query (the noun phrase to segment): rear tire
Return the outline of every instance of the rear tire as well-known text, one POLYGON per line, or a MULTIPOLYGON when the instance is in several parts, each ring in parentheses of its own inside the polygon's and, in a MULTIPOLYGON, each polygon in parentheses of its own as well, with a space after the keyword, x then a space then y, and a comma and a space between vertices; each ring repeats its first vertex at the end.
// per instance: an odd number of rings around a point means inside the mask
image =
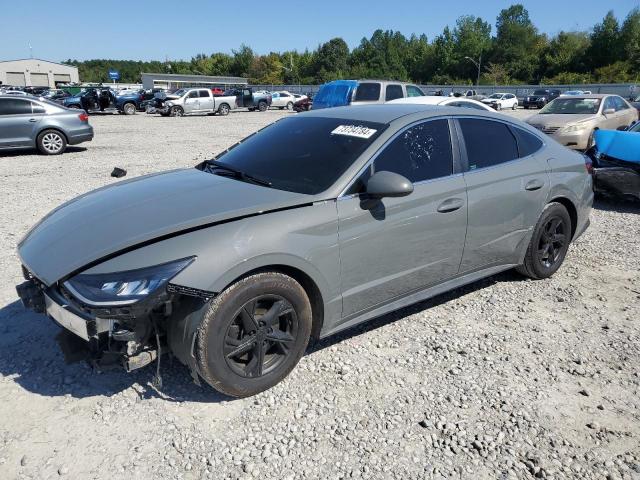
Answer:
POLYGON ((215 389, 229 396, 244 397, 254 395, 272 387, 285 378, 296 365, 304 353, 310 338, 312 323, 312 311, 308 296, 300 284, 290 277, 277 272, 265 272, 249 276, 235 283, 213 299, 198 328, 195 350, 199 373, 215 389))
POLYGON ((226 103, 222 103, 218 109, 218 113, 222 116, 226 116, 228 115, 230 111, 230 107, 226 103))
POLYGON ((36 142, 37 147, 40 152, 45 155, 57 155, 62 153, 66 150, 67 142, 65 136, 57 130, 49 129, 50 130, 45 130, 38 135, 36 142))
POLYGON ((545 206, 535 228, 524 258, 524 263, 516 268, 518 272, 532 279, 541 279, 550 277, 558 270, 564 261, 571 239, 572 226, 569 214, 563 204, 552 202, 545 206))

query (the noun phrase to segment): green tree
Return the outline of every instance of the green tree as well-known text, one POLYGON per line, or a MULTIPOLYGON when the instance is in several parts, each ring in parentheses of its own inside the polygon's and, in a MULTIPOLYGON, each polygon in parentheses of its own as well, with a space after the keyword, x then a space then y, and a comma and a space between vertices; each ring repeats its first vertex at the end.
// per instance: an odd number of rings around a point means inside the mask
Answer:
POLYGON ((252 64, 249 71, 249 81, 256 84, 271 84, 276 85, 284 83, 284 69, 279 55, 273 52, 267 55, 254 57, 252 64))
POLYGON ((477 76, 477 67, 470 61, 464 57, 472 58, 476 62, 481 61, 481 56, 487 54, 491 46, 491 25, 480 18, 473 16, 460 16, 456 22, 456 26, 453 31, 453 40, 454 44, 453 57, 453 62, 455 62, 451 67, 452 71, 457 77, 475 80, 477 76))
POLYGON ((557 36, 553 37, 545 51, 543 59, 544 69, 544 74, 549 77, 555 76, 562 72, 567 72, 584 73, 588 71, 586 54, 590 44, 589 36, 587 32, 566 32, 562 31, 557 36))
POLYGON ((621 39, 619 23, 614 14, 613 11, 609 11, 606 15, 601 23, 595 25, 591 37, 591 44, 587 54, 590 61, 591 68, 594 69, 614 63, 622 59, 621 50, 621 39))
POLYGON ((348 74, 349 48, 347 44, 343 39, 339 38, 334 38, 319 46, 314 56, 314 67, 317 81, 323 83, 331 80, 343 78, 348 74))
POLYGON ((238 50, 232 50, 233 58, 230 67, 230 72, 232 76, 248 77, 254 60, 255 55, 252 49, 248 46, 242 43, 238 50))
POLYGON ((636 7, 629 12, 622 26, 620 34, 620 38, 624 57, 630 64, 631 68, 636 74, 640 73, 640 8, 636 7))

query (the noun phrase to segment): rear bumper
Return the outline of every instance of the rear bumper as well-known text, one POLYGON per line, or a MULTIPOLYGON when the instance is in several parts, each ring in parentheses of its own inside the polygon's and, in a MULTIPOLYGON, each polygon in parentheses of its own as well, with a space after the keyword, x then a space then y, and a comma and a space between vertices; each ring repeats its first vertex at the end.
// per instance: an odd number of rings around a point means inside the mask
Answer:
POLYGON ((75 145, 92 140, 94 136, 94 131, 92 126, 88 125, 86 127, 67 132, 67 139, 69 145, 75 145))

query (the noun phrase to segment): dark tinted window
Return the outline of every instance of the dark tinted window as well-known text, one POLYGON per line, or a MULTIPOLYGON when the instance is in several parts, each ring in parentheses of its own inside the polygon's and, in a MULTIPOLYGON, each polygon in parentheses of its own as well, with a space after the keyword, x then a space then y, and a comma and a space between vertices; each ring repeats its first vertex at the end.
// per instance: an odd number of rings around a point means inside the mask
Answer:
POLYGON ((473 170, 492 166, 518 158, 518 152, 516 142, 514 137, 507 125, 499 122, 479 119, 459 119, 466 147, 469 166, 469 170, 473 170))
POLYGON ((273 188, 309 194, 319 193, 329 188, 381 133, 387 128, 387 124, 333 118, 296 116, 279 121, 249 137, 228 151, 219 156, 216 160, 255 177, 272 183, 273 188))
POLYGON ((390 171, 404 176, 412 182, 417 182, 447 176, 452 174, 453 163, 449 128, 447 120, 436 120, 422 123, 406 130, 393 140, 374 161, 374 171, 390 171))
POLYGON ((402 87, 403 86, 395 84, 391 84, 386 86, 385 100, 388 101, 404 97, 402 87))
POLYGON ((28 114, 32 114, 31 103, 27 100, 9 98, 0 99, 0 115, 7 115, 28 114))
POLYGON ((381 86, 380 83, 360 83, 357 88, 354 101, 374 101, 379 100, 380 96, 380 90, 381 86))
POLYGON ((202 98, 210 98, 210 92, 207 90, 200 90, 199 93, 199 97, 202 98))
POLYGON ((536 136, 522 129, 516 127, 512 127, 512 130, 516 138, 518 146, 519 155, 521 158, 532 154, 539 150, 543 146, 543 142, 536 136))

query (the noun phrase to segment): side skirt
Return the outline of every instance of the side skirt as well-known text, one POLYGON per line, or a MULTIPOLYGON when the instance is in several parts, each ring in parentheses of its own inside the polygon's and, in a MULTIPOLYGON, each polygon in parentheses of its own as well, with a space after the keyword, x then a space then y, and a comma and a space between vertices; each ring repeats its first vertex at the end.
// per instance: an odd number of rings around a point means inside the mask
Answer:
POLYGON ((457 288, 510 269, 516 267, 516 264, 494 266, 460 276, 435 286, 428 288, 393 301, 374 309, 363 313, 325 332, 321 333, 320 338, 325 338, 341 331, 348 329, 373 318, 378 317, 399 309, 425 300, 457 288))

